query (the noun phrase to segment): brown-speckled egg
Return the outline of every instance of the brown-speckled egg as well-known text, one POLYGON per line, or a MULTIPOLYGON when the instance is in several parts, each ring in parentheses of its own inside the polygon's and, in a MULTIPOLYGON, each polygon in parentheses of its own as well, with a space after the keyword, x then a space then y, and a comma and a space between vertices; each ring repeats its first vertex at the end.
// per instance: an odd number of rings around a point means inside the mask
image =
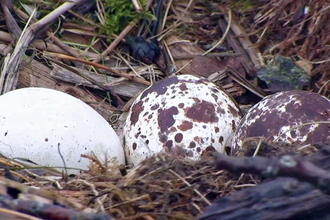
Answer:
POLYGON ((143 160, 151 156, 161 152, 166 152, 174 155, 194 159, 198 159, 209 151, 216 151, 223 153, 226 146, 231 146, 234 133, 241 118, 241 113, 237 104, 227 93, 220 89, 210 81, 190 75, 181 75, 179 76, 172 76, 155 83, 140 94, 132 105, 127 117, 124 128, 125 144, 125 151, 128 162, 136 165, 143 160))
POLYGON ((242 142, 249 137, 263 137, 270 141, 281 141, 299 146, 319 142, 329 142, 330 134, 330 101, 325 97, 315 93, 304 91, 295 90, 293 91, 286 91, 277 93, 266 97, 260 102, 251 108, 243 118, 240 123, 235 133, 234 142, 236 150, 242 147, 242 142))

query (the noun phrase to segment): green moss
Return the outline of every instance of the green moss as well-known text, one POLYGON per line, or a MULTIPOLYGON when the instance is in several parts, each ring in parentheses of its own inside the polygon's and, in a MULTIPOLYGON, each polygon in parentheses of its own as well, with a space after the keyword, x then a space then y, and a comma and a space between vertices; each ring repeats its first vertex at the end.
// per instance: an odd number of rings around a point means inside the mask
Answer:
MULTIPOLYGON (((154 18, 153 14, 151 12, 143 11, 141 13, 137 13, 135 8, 131 0, 102 0, 106 9, 106 16, 104 30, 109 37, 110 38, 111 38, 112 34, 117 34, 121 32, 130 22, 136 19, 145 19, 150 20, 154 18)), ((143 8, 145 8, 147 1, 145 0, 141 0, 140 3, 141 3, 143 8)))
POLYGON ((232 7, 237 8, 241 10, 243 12, 254 7, 258 6, 260 3, 260 1, 258 0, 227 0, 227 1, 232 7))
POLYGON ((260 79, 266 83, 268 87, 271 91, 276 92, 286 90, 291 90, 296 89, 300 90, 309 85, 310 80, 310 76, 302 69, 293 62, 291 58, 278 55, 274 57, 274 61, 263 68, 256 73, 259 79, 260 79))

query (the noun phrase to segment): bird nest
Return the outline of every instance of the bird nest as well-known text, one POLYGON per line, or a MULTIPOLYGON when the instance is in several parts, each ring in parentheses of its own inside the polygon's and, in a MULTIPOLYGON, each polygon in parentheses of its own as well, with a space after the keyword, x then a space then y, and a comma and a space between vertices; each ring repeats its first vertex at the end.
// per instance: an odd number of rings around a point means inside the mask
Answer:
POLYGON ((0 163, 8 168, 18 170, 9 172, 7 168, 4 174, 8 179, 0 178, 1 191, 7 196, 0 198, 0 203, 18 203, 23 198, 30 203, 39 202, 38 208, 32 207, 22 210, 23 204, 12 209, 27 213, 45 218, 57 219, 61 216, 66 216, 69 220, 71 215, 78 216, 81 211, 94 213, 102 211, 108 213, 116 219, 192 219, 201 214, 204 208, 220 197, 228 195, 239 189, 254 185, 259 182, 250 175, 242 176, 237 176, 230 174, 223 170, 216 169, 212 156, 200 161, 193 161, 174 157, 167 155, 158 155, 145 160, 139 166, 127 170, 121 166, 108 167, 99 163, 97 159, 92 157, 91 170, 75 176, 61 175, 46 168, 26 168, 7 158, 1 158, 0 163), (54 206, 52 210, 39 204, 47 200, 46 204, 57 204, 69 209, 64 209, 59 212, 58 207, 54 206), (21 184, 9 179, 11 178, 17 180, 17 175, 21 184), (73 215, 71 208, 76 210, 73 215))

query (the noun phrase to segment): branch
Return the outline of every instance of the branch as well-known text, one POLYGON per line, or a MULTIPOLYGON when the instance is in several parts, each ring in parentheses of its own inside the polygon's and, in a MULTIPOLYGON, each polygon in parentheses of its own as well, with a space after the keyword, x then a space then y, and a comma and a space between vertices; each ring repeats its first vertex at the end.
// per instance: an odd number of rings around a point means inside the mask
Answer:
MULTIPOLYGON (((65 12, 81 1, 82 0, 73 0, 70 2, 66 2, 64 3, 52 12, 43 18, 39 21, 28 27, 22 32, 14 50, 12 54, 8 54, 4 62, 6 62, 1 71, 0 84, 0 95, 15 89, 17 84, 18 78, 18 70, 21 63, 24 57, 27 46, 29 45, 38 31, 42 30, 45 26, 50 24, 52 21, 65 12)), ((33 15, 32 12, 31 19, 33 15)), ((27 25, 30 23, 28 21, 27 25)))
POLYGON ((216 154, 216 167, 219 169, 225 169, 237 173, 237 172, 257 174, 266 177, 273 177, 280 176, 293 177, 301 181, 306 181, 313 184, 319 189, 324 192, 330 194, 330 172, 318 167, 312 163, 308 161, 300 155, 284 155, 279 158, 275 158, 255 157, 231 157, 231 156, 216 154))

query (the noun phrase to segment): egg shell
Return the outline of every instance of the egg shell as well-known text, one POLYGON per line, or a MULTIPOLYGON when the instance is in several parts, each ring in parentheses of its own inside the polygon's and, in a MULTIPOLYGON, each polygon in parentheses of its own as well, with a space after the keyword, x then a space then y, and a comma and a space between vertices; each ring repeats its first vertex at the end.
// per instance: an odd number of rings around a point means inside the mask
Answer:
MULTIPOLYGON (((88 154, 93 151, 102 162, 107 152, 108 159, 115 157, 119 163, 124 164, 125 160, 124 151, 117 135, 107 121, 92 108, 80 100, 70 95, 55 90, 42 88, 25 88, 9 92, 0 97, 0 153, 10 158, 26 158, 40 165, 47 166, 57 166, 64 167, 63 162, 58 151, 58 144, 67 167, 86 169, 91 161, 81 157, 81 154, 88 154)), ((70 174, 78 172, 73 170, 69 170, 70 174)))
POLYGON ((242 142, 249 137, 263 137, 270 141, 281 141, 299 146, 319 142, 328 142, 330 135, 330 101, 325 97, 318 94, 307 91, 292 90, 294 91, 286 91, 273 94, 266 97, 261 101, 252 107, 242 119, 236 131, 234 139, 235 148, 238 149, 242 147, 242 142), (314 123, 314 122, 324 121, 328 123, 314 123))
POLYGON ((208 80, 190 75, 181 75, 166 78, 155 83, 144 91, 137 97, 128 114, 124 129, 125 141, 125 151, 128 162, 137 165, 143 160, 151 156, 161 152, 165 152, 184 157, 196 160, 210 151, 217 151, 223 154, 226 146, 231 147, 233 135, 241 117, 241 113, 237 104, 227 93, 208 80))

